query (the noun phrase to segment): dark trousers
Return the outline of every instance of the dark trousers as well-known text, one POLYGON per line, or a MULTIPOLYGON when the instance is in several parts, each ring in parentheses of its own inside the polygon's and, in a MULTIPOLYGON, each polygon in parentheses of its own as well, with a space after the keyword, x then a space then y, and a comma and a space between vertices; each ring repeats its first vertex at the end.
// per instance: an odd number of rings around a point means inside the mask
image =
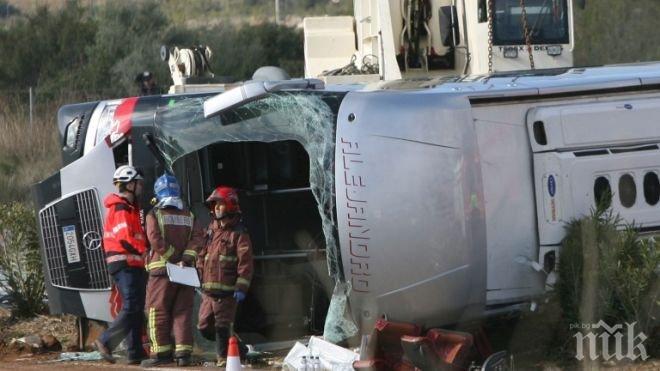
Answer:
POLYGON ((106 331, 99 337, 100 341, 112 351, 117 347, 125 337, 127 340, 127 353, 129 359, 138 359, 144 357, 144 352, 142 344, 142 337, 144 322, 144 312, 146 281, 146 273, 144 269, 136 268, 125 268, 115 272, 112 276, 122 298, 122 309, 106 331))
POLYGON ((198 328, 204 337, 208 339, 213 339, 213 333, 216 341, 216 353, 218 357, 226 357, 229 337, 232 335, 233 325, 236 316, 237 308, 237 303, 233 296, 228 296, 220 298, 215 298, 203 293, 198 316, 198 328))
POLYGON ((220 298, 212 297, 206 294, 203 294, 198 315, 198 329, 203 332, 208 330, 212 333, 214 328, 228 328, 232 327, 235 320, 238 305, 233 296, 228 296, 220 298))

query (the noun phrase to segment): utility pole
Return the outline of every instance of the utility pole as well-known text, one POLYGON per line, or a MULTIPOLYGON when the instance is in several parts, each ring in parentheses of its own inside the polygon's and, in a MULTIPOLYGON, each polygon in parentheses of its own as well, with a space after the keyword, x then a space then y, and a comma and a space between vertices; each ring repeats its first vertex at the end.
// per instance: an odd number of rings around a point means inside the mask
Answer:
POLYGON ((275 23, 279 25, 280 23, 280 5, 279 0, 275 0, 275 23))
POLYGON ((33 122, 33 89, 30 85, 29 90, 29 120, 30 128, 32 128, 33 122))

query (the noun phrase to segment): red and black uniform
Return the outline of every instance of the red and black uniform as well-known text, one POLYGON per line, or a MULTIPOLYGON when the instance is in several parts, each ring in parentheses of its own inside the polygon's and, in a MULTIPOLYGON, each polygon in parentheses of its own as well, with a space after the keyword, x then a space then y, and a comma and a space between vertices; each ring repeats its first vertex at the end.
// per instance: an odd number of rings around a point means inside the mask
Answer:
POLYGON ((127 338, 127 348, 128 358, 132 360, 141 359, 144 355, 141 338, 144 322, 144 307, 146 278, 144 268, 144 254, 146 250, 146 238, 141 224, 139 207, 121 196, 113 193, 107 196, 104 202, 107 211, 104 228, 103 246, 109 271, 122 299, 122 308, 107 330, 102 334, 98 340, 111 351, 115 349, 123 339, 127 338))
POLYGON ((218 352, 218 356, 225 356, 226 352, 227 341, 236 315, 237 303, 234 297, 235 291, 239 290, 246 294, 251 281, 253 272, 253 261, 251 240, 246 230, 240 221, 240 214, 228 218, 224 227, 219 220, 215 220, 211 223, 207 232, 207 243, 198 258, 197 268, 201 271, 203 296, 199 312, 198 329, 208 337, 215 331, 218 352))
POLYGON ((174 352, 174 358, 182 358, 189 357, 192 351, 193 340, 192 333, 192 315, 194 295, 193 287, 170 282, 166 270, 166 262, 177 264, 181 262, 185 265, 194 267, 197 254, 204 242, 204 231, 195 221, 193 214, 187 210, 181 210, 173 207, 155 208, 147 214, 146 221, 147 236, 151 247, 147 260, 147 269, 149 273, 146 302, 152 358, 167 358, 174 352), (172 345, 172 335, 175 341, 172 345))

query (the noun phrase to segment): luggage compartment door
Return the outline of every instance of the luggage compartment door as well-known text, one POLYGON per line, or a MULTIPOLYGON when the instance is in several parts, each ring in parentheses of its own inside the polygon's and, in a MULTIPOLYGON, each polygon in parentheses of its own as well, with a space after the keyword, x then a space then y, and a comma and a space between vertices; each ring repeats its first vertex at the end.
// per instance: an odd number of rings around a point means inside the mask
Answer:
POLYGON ((660 113, 660 98, 647 98, 583 104, 575 104, 536 108, 529 111, 527 117, 527 126, 532 149, 539 238, 541 246, 541 263, 545 251, 555 249, 549 247, 559 245, 565 234, 564 225, 571 220, 589 214, 601 200, 606 200, 611 193, 611 208, 626 221, 645 228, 658 228, 660 224, 660 206, 658 202, 660 187, 658 180, 660 173, 660 123, 656 120, 660 113))

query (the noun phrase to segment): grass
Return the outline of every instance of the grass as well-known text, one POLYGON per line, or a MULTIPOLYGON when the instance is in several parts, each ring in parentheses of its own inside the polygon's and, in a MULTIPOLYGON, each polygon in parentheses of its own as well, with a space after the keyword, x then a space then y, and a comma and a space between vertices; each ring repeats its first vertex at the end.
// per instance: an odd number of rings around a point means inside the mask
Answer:
POLYGON ((575 65, 580 66, 588 66, 656 60, 660 60, 660 33, 655 32, 657 20, 660 16, 660 1, 654 0, 637 0, 633 1, 615 0, 587 0, 585 9, 581 10, 575 7, 575 65))
POLYGON ((31 201, 30 189, 31 185, 44 179, 59 169, 61 165, 59 138, 56 121, 57 103, 44 104, 39 112, 35 116, 31 126, 29 122, 29 116, 25 105, 15 100, 10 99, 9 101, 0 101, 0 165, 0 202, 19 201, 31 201))

